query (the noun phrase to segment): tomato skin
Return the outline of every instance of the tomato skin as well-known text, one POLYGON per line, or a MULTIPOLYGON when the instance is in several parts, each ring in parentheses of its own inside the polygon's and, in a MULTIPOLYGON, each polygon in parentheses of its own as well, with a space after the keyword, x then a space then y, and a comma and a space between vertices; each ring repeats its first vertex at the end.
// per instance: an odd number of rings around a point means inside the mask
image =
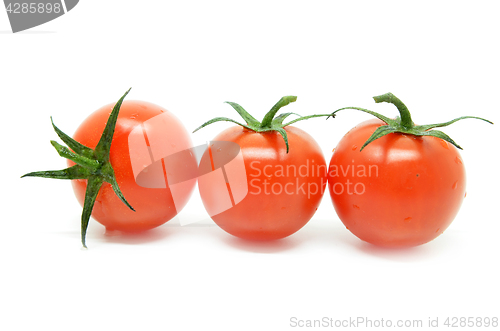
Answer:
MULTIPOLYGON (((225 231, 237 237, 249 240, 272 240, 284 238, 294 233, 304 226, 313 216, 319 205, 326 187, 326 163, 320 148, 311 136, 302 130, 292 126, 285 127, 288 137, 290 149, 287 155, 283 137, 277 132, 258 133, 238 126, 234 126, 220 133, 213 141, 228 141, 236 143, 240 146, 246 171, 246 177, 230 184, 237 186, 248 185, 248 193, 241 201, 230 208, 216 215, 211 216, 215 223, 225 231), (303 176, 291 169, 298 170, 301 166, 303 176), (285 172, 288 166, 289 172, 285 172), (304 169, 309 169, 309 173, 304 169)), ((210 184, 200 188, 200 193, 207 211, 213 208, 217 202, 210 198, 214 193, 210 184)), ((211 153, 223 153, 226 151, 213 148, 211 153)), ((209 157, 208 150, 203 156, 202 161, 209 157)))
MULTIPOLYGON (((129 135, 138 125, 142 125, 151 137, 154 133, 167 135, 168 143, 176 148, 171 152, 192 148, 192 144, 189 134, 178 119, 171 113, 159 106, 148 102, 141 101, 125 100, 121 106, 110 150, 110 161, 115 173, 116 180, 124 196, 136 211, 130 210, 118 197, 109 183, 104 183, 100 190, 92 211, 92 217, 111 231, 138 232, 148 230, 163 224, 175 216, 187 202, 195 183, 176 196, 177 210, 176 210, 170 188, 149 188, 138 185, 134 176, 131 158, 136 156, 130 154, 132 149, 129 150, 129 135), (160 114, 167 119, 163 128, 144 124, 149 120, 160 114), (175 131, 176 135, 171 135, 168 131, 175 131), (152 132, 160 129, 166 132, 152 132)), ((109 104, 97 110, 81 123, 73 137, 77 141, 88 147, 93 148, 97 145, 114 104, 109 104)), ((72 184, 76 198, 83 207, 87 180, 72 180, 72 184)), ((70 166, 75 163, 68 161, 70 166)))
POLYGON ((339 218, 352 233, 364 241, 380 246, 397 247, 407 247, 420 245, 432 240, 441 234, 451 223, 457 214, 465 195, 466 183, 465 168, 457 148, 443 140, 428 136, 420 137, 398 133, 391 133, 370 143, 360 153, 360 148, 376 129, 385 123, 377 119, 361 123, 346 134, 335 149, 329 165, 328 180, 329 189, 332 201, 339 218))

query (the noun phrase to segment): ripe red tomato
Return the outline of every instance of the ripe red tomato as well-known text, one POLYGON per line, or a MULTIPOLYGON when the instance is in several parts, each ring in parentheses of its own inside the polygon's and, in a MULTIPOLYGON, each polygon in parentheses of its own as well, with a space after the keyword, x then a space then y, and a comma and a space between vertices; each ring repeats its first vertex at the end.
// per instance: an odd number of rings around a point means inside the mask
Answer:
MULTIPOLYGON (((321 150, 319 146, 310 135, 298 128, 291 126, 286 127, 290 146, 290 152, 286 154, 286 147, 282 137, 276 132, 259 133, 240 127, 235 126, 221 132, 210 145, 213 159, 217 158, 217 154, 227 152, 222 148, 214 148, 218 141, 228 141, 236 143, 240 146, 246 172, 246 177, 240 178, 236 177, 228 183, 235 188, 247 185, 248 189, 247 195, 241 201, 230 208, 212 217, 215 223, 225 231, 240 238, 252 240, 270 240, 284 238, 294 233, 304 226, 313 216, 319 205, 326 187, 326 163, 321 150)), ((221 201, 210 197, 217 197, 216 183, 200 186, 200 193, 204 204, 207 210, 217 209, 221 201)), ((201 162, 209 162, 210 157, 207 151, 201 162)))
MULTIPOLYGON (((326 188, 326 163, 320 147, 311 136, 302 130, 282 123, 284 118, 292 113, 282 114, 272 121, 272 127, 261 123, 270 123, 276 112, 282 106, 294 101, 297 97, 283 97, 260 124, 237 104, 230 103, 248 123, 228 128, 215 137, 200 161, 200 169, 212 164, 212 169, 216 168, 217 159, 231 159, 228 154, 236 154, 230 144, 224 144, 224 142, 231 142, 239 146, 245 171, 241 176, 230 176, 230 171, 226 170, 226 182, 231 195, 231 201, 225 204, 221 198, 225 189, 219 182, 221 177, 204 178, 203 184, 199 178, 200 194, 206 209, 216 224, 230 234, 247 240, 271 240, 284 238, 294 233, 304 226, 313 216, 319 205, 326 188), (241 197, 241 191, 247 194, 241 197)), ((203 124, 200 128, 217 120, 228 120, 222 117, 203 124)))
MULTIPOLYGON (((195 184, 195 180, 186 182, 183 186, 176 188, 175 201, 170 187, 166 183, 165 162, 164 158, 177 152, 193 148, 189 134, 182 124, 172 113, 157 105, 142 101, 124 101, 121 106, 115 129, 110 151, 110 161, 115 173, 116 180, 124 196, 135 211, 130 210, 118 197, 108 183, 103 184, 97 196, 92 212, 92 217, 105 226, 107 230, 117 230, 125 232, 137 232, 147 230, 159 226, 174 217, 184 206, 187 202, 195 184), (139 181, 139 174, 143 169, 145 174, 157 171, 149 180, 139 181), (152 162, 157 166, 151 167, 152 162)), ((77 141, 90 148, 95 148, 100 138, 114 104, 109 104, 92 113, 78 128, 73 137, 77 141)), ((87 179, 77 179, 72 181, 74 192, 79 202, 83 207, 87 183, 87 179)), ((185 163, 196 162, 192 159, 184 159, 185 163)), ((74 165, 73 161, 68 161, 69 166, 74 165)), ((180 166, 177 171, 185 171, 180 166)))
POLYGON ((339 218, 350 231, 362 240, 379 246, 402 247, 415 246, 429 242, 441 234, 451 223, 457 214, 465 196, 466 183, 465 168, 456 143, 442 131, 432 129, 449 125, 461 119, 473 118, 492 123, 479 117, 464 116, 448 122, 428 125, 415 125, 406 106, 390 92, 374 98, 376 102, 386 102, 394 104, 400 112, 400 117, 391 119, 369 110, 353 107, 342 108, 333 113, 343 109, 357 109, 374 115, 379 118, 364 122, 350 130, 341 140, 335 149, 329 165, 328 179, 331 198, 339 218))
POLYGON ((449 143, 436 137, 419 137, 398 133, 389 134, 372 142, 361 151, 359 150, 376 129, 385 123, 376 119, 361 123, 344 136, 335 149, 330 162, 328 175, 330 195, 337 214, 346 227, 359 238, 370 243, 383 246, 414 246, 426 243, 440 235, 451 223, 458 212, 465 195, 466 181, 465 170, 462 159, 457 149, 449 143))

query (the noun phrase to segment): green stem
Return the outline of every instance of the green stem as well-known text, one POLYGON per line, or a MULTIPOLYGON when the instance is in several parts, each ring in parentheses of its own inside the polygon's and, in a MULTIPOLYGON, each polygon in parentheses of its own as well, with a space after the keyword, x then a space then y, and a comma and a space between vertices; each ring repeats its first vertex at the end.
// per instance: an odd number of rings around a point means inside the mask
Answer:
POLYGON ((286 113, 276 116, 277 112, 283 107, 297 100, 297 96, 284 96, 277 102, 265 116, 261 122, 258 121, 238 104, 233 102, 226 102, 234 108, 245 121, 246 125, 225 117, 218 117, 206 122, 194 130, 193 133, 204 127, 213 123, 221 121, 229 121, 248 129, 257 132, 269 132, 273 131, 277 132, 282 136, 286 146, 286 152, 288 153, 290 148, 288 141, 287 133, 284 127, 296 122, 316 117, 329 117, 333 115, 331 114, 312 115, 300 117, 285 124, 282 123, 287 117, 293 114, 299 116, 301 116, 292 112, 286 113))
POLYGON ((400 114, 401 123, 400 121, 401 126, 405 129, 411 129, 414 125, 409 111, 405 104, 398 98, 389 92, 385 94, 373 97, 376 103, 385 102, 390 103, 396 106, 400 114))
POLYGON ((386 135, 393 133, 399 133, 417 136, 432 136, 447 141, 459 149, 462 149, 457 143, 442 131, 434 130, 430 130, 439 127, 444 127, 463 119, 474 118, 493 124, 491 121, 475 116, 463 116, 447 122, 427 125, 420 125, 416 126, 413 122, 409 111, 402 101, 400 100, 391 93, 388 93, 373 97, 376 103, 385 102, 390 103, 396 106, 400 114, 400 116, 394 119, 391 119, 375 112, 363 108, 355 107, 345 107, 337 110, 330 114, 333 118, 339 110, 350 109, 359 110, 370 114, 384 121, 386 124, 377 128, 360 149, 360 152, 370 143, 386 135))
POLYGON ((272 125, 272 121, 274 118, 279 109, 297 100, 297 96, 284 96, 272 107, 270 111, 266 114, 261 123, 261 128, 270 128, 272 125))

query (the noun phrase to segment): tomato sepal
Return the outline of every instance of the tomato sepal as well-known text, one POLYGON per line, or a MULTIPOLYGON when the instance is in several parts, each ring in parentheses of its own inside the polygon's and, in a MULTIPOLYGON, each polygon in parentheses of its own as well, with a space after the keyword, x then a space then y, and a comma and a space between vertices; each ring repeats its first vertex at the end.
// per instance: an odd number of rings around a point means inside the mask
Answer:
POLYGON ((225 102, 233 107, 243 119, 246 124, 243 124, 226 117, 216 117, 204 123, 193 131, 193 133, 215 122, 224 121, 232 122, 249 130, 257 132, 267 132, 276 131, 283 137, 286 147, 286 152, 289 153, 289 146, 287 133, 284 129, 284 127, 299 121, 311 118, 318 117, 335 117, 331 114, 324 114, 301 116, 299 114, 291 112, 281 114, 276 116, 277 112, 283 107, 291 103, 296 101, 297 97, 295 96, 284 96, 267 112, 261 123, 251 115, 241 106, 234 102, 225 102), (283 124, 284 120, 291 115, 296 115, 300 117, 287 123, 283 124))
POLYGON ((78 142, 63 132, 56 126, 51 118, 52 126, 59 137, 65 142, 68 147, 63 146, 57 142, 52 140, 51 143, 60 156, 72 161, 77 164, 68 168, 61 170, 40 171, 28 173, 20 177, 37 177, 57 179, 87 179, 87 185, 81 219, 81 239, 83 247, 87 248, 86 243, 86 235, 91 214, 98 194, 104 182, 109 183, 115 193, 124 204, 133 211, 135 211, 133 207, 128 203, 118 185, 113 168, 110 162, 110 153, 111 145, 118 116, 123 100, 130 91, 130 89, 118 100, 110 114, 104 130, 98 143, 94 150, 78 142))
POLYGON ((54 123, 52 117, 50 117, 53 128, 62 141, 73 151, 79 155, 84 156, 88 158, 90 158, 93 156, 94 152, 92 149, 78 142, 66 134, 57 127, 54 123))
POLYGON ((385 102, 390 103, 396 106, 399 112, 400 116, 392 119, 373 111, 358 107, 345 107, 338 109, 330 114, 331 117, 335 117, 336 113, 342 110, 349 109, 362 111, 371 114, 386 123, 386 125, 379 126, 366 141, 360 149, 361 151, 369 144, 375 140, 391 133, 399 133, 417 136, 432 136, 447 141, 459 149, 463 149, 455 141, 442 131, 433 129, 437 127, 445 127, 458 121, 464 119, 477 119, 492 124, 494 123, 484 118, 473 116, 464 116, 456 118, 447 122, 425 125, 415 125, 412 120, 410 112, 404 103, 390 92, 385 94, 373 97, 376 103, 385 102))
POLYGON ((52 139, 50 142, 56 150, 60 156, 70 160, 83 167, 96 171, 100 168, 101 165, 100 162, 92 158, 74 153, 66 147, 61 145, 52 139))
POLYGON ((99 191, 103 183, 103 180, 100 176, 93 175, 88 178, 86 191, 85 195, 84 204, 81 220, 81 239, 83 247, 87 248, 86 243, 86 235, 92 211, 94 205, 99 191))

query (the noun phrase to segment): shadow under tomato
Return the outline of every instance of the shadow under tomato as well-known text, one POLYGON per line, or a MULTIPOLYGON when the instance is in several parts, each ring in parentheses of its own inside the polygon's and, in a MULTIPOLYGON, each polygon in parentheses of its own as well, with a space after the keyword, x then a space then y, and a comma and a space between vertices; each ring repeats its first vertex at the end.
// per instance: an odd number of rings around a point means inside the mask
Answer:
POLYGON ((448 249, 453 249, 454 244, 450 235, 448 238, 444 235, 437 238, 428 243, 413 247, 395 248, 378 246, 359 240, 354 246, 358 251, 375 257, 398 262, 408 262, 410 263, 421 260, 427 260, 445 253, 448 249))
POLYGON ((138 233, 129 233, 118 231, 106 231, 101 235, 105 242, 110 243, 115 243, 131 245, 144 244, 159 241, 164 239, 170 235, 171 231, 162 226, 146 231, 138 233))
MULTIPOLYGON (((118 231, 106 231, 105 227, 91 219, 87 232, 86 239, 87 246, 91 248, 96 245, 104 243, 113 243, 133 245, 141 244, 145 244, 162 240, 171 235, 172 231, 164 226, 160 226, 144 232, 136 233, 129 233, 118 231)), ((54 232, 60 235, 62 235, 71 239, 78 243, 81 239, 80 231, 74 230, 69 231, 60 231, 54 232)), ((80 224, 80 218, 75 218, 74 221, 75 226, 80 224)))
POLYGON ((278 253, 283 251, 287 251, 293 249, 299 245, 301 241, 293 238, 293 235, 282 239, 267 241, 255 241, 243 239, 233 236, 224 232, 220 234, 220 238, 222 242, 234 248, 245 251, 255 253, 267 254, 278 253))

